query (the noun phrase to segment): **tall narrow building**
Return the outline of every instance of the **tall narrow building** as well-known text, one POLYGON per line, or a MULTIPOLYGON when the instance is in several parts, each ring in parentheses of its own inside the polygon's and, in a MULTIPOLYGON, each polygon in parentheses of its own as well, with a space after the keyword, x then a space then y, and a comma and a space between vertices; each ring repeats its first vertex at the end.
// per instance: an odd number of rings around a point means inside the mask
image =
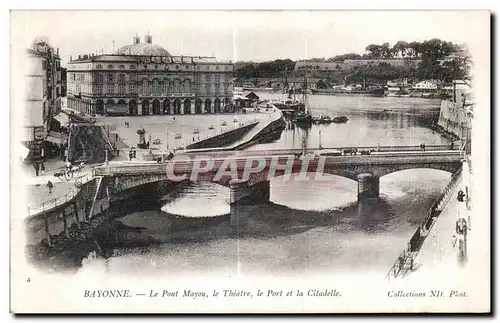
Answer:
POLYGON ((41 156, 44 141, 48 135, 52 118, 60 112, 61 106, 62 84, 59 50, 50 46, 47 41, 42 38, 38 38, 33 42, 32 47, 26 50, 25 91, 25 106, 23 123, 24 134, 22 141, 30 150, 30 158, 37 158, 41 156))

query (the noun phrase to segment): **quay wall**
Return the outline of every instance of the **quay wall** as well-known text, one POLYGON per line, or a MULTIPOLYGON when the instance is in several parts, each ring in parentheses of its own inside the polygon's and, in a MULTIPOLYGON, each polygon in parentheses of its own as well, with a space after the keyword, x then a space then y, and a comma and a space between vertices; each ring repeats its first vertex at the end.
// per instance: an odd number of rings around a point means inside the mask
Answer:
POLYGON ((230 130, 221 134, 187 145, 185 149, 200 149, 215 148, 229 145, 237 141, 242 139, 246 134, 258 124, 258 122, 255 122, 248 125, 243 126, 236 129, 230 130))
POLYGON ((196 152, 213 151, 226 151, 241 150, 253 145, 263 143, 271 142, 280 138, 282 130, 284 130, 286 126, 286 122, 284 121, 284 117, 281 111, 274 107, 279 113, 279 117, 271 121, 246 140, 241 142, 238 142, 232 145, 227 147, 223 147, 213 148, 209 150, 207 149, 197 149, 196 152))
POLYGON ((283 118, 282 113, 279 119, 274 120, 264 127, 251 138, 247 141, 235 146, 232 150, 241 150, 253 145, 263 143, 271 142, 280 138, 282 131, 286 128, 286 123, 283 118))

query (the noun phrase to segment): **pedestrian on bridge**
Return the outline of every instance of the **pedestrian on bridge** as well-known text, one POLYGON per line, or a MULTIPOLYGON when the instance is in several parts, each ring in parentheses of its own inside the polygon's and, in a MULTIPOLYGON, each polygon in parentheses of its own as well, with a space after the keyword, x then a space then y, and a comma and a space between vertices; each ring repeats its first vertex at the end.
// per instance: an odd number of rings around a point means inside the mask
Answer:
POLYGON ((41 162, 40 168, 41 172, 42 177, 45 173, 45 167, 44 162, 41 162))
POLYGON ((36 176, 39 176, 39 164, 40 163, 36 162, 33 164, 34 169, 35 167, 35 172, 36 176))
POLYGON ((53 183, 49 180, 47 184, 46 185, 46 186, 48 189, 50 195, 52 193, 53 183))

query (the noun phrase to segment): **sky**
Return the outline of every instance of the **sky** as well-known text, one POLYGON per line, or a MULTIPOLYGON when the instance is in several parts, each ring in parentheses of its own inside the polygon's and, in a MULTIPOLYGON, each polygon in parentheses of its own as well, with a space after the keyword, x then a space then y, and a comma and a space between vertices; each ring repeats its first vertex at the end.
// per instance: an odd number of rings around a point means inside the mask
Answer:
POLYGON ((64 66, 71 56, 76 57, 80 54, 95 53, 103 49, 106 54, 124 45, 131 44, 133 36, 139 35, 142 43, 147 32, 153 36, 153 42, 167 49, 172 55, 215 56, 220 60, 245 61, 262 61, 289 58, 295 60, 317 57, 328 57, 351 52, 363 54, 367 45, 388 42, 392 45, 400 39, 409 42, 438 38, 456 43, 489 41, 489 34, 474 31, 475 22, 489 18, 489 12, 457 11, 180 11, 13 11, 11 15, 11 45, 17 48, 28 46, 35 36, 45 36, 53 46, 59 48, 64 66))

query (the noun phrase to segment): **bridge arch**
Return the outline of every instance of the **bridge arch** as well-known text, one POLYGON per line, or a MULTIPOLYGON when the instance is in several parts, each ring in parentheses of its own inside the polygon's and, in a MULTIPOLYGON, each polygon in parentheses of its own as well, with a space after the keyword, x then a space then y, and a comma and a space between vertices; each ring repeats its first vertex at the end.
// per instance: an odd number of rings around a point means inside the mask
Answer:
POLYGON ((452 174, 459 170, 462 166, 461 162, 455 162, 453 163, 440 163, 418 164, 419 165, 411 164, 404 164, 394 165, 391 167, 372 167, 370 172, 376 176, 382 177, 383 176, 401 171, 415 169, 431 169, 449 172, 452 174))

